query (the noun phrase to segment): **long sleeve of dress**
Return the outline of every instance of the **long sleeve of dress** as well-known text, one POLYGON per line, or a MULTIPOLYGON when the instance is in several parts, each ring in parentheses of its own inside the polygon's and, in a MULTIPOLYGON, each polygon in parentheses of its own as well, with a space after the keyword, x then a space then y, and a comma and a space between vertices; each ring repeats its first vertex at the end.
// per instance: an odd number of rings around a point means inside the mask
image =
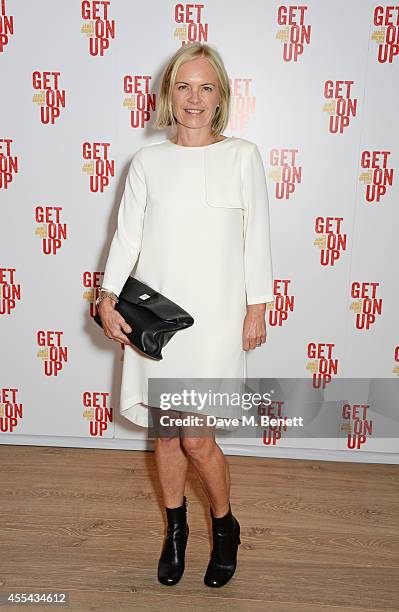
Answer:
POLYGON ((112 240, 105 268, 102 286, 119 296, 122 289, 130 273, 136 262, 141 249, 143 225, 147 196, 147 189, 141 159, 141 149, 135 153, 130 164, 118 213, 117 222, 117 227, 112 240))
POLYGON ((266 179, 263 163, 258 147, 255 143, 243 170, 243 196, 245 204, 244 215, 244 262, 247 305, 274 301, 273 281, 269 211, 269 204, 266 179))

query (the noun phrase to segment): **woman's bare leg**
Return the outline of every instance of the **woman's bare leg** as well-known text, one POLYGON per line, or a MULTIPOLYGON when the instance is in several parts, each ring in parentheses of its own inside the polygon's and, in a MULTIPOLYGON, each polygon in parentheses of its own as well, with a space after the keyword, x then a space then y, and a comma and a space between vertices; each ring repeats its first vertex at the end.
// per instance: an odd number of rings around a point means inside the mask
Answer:
POLYGON ((215 440, 215 427, 210 427, 203 426, 201 435, 198 435, 198 427, 190 428, 182 428, 182 446, 189 457, 198 474, 199 478, 208 497, 213 513, 216 518, 224 516, 229 510, 229 505, 231 482, 229 466, 227 461, 221 449, 215 440))
MULTIPOLYGON (((155 437, 154 448, 155 461, 165 506, 169 508, 176 508, 182 506, 188 467, 188 460, 181 446, 179 434, 178 427, 175 431, 176 435, 173 437, 155 437)), ((168 411, 169 416, 178 416, 180 419, 180 414, 176 411, 168 411)), ((158 413, 151 412, 157 416, 158 413)), ((171 430, 170 435, 174 434, 171 430)), ((156 410, 160 411, 160 409, 151 409, 156 410)))

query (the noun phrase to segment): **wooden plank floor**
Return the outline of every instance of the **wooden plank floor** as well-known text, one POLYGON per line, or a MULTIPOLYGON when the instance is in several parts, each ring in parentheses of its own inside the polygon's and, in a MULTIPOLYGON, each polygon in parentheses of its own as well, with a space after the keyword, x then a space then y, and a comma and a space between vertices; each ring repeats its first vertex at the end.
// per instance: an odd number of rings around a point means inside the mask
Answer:
MULTIPOLYGON (((186 557, 186 570, 180 582, 173 587, 162 586, 155 577, 165 526, 161 497, 152 452, 2 445, 0 449, 1 475, 0 502, 0 591, 67 590, 70 595, 69 612, 104 611, 158 611, 171 605, 175 610, 214 611, 326 612, 330 611, 399 610, 399 465, 349 463, 228 456, 232 478, 231 506, 241 523, 241 541, 236 574, 227 586, 212 590, 203 584, 203 576, 209 559, 211 526, 206 498, 194 470, 190 469, 187 488, 190 533, 186 557)), ((50 608, 31 606, 36 610, 50 608)))

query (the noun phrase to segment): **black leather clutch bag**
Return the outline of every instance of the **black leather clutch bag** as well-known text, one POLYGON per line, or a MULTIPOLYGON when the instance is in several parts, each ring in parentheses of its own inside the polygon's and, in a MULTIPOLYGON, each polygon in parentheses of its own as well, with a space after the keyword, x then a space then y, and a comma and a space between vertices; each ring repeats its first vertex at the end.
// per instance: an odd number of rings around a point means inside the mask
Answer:
MULTIPOLYGON (((129 276, 119 296, 119 300, 114 307, 123 317, 133 330, 129 333, 125 333, 133 345, 150 357, 159 360, 163 359, 162 350, 177 331, 193 326, 194 321, 193 317, 176 303, 147 285, 130 276, 129 276)), ((102 327, 102 322, 98 312, 94 317, 95 322, 102 327)))

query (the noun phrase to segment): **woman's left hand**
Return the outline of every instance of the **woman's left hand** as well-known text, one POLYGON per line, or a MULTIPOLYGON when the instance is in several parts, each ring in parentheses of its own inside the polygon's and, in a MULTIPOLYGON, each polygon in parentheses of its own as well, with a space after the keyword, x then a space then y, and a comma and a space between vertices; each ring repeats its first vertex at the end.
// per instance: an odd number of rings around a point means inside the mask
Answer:
POLYGON ((243 326, 243 350, 247 351, 247 350, 255 348, 266 342, 266 337, 267 337, 265 320, 266 304, 255 304, 247 306, 247 312, 243 326))

